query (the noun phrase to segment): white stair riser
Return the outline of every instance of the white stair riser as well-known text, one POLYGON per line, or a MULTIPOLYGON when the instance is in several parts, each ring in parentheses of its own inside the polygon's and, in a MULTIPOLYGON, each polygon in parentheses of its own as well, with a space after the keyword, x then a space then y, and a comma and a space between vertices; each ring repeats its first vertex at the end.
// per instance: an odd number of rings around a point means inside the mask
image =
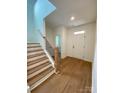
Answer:
POLYGON ((37 47, 33 48, 28 48, 27 51, 30 51, 42 49, 41 47, 37 47))
POLYGON ((37 54, 42 53, 44 53, 44 51, 37 51, 33 52, 30 52, 26 55, 28 56, 37 54))
POLYGON ((39 56, 27 59, 27 62, 37 60, 37 59, 45 57, 47 55, 41 55, 39 56))
POLYGON ((45 59, 47 60, 41 61, 39 62, 27 67, 28 71, 29 70, 35 67, 45 63, 49 61, 49 59, 45 59))
POLYGON ((50 63, 49 65, 33 73, 29 75, 28 76, 27 78, 29 79, 42 72, 52 66, 50 63))

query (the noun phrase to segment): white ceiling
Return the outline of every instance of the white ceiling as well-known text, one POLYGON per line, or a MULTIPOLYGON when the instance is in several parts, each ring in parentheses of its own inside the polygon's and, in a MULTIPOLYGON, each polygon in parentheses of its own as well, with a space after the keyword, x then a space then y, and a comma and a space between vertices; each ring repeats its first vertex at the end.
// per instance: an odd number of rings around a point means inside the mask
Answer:
POLYGON ((56 10, 48 16, 46 18, 46 23, 50 25, 52 27, 60 26, 60 25, 68 27, 72 26, 76 26, 81 25, 95 21, 96 21, 97 11, 97 0, 49 0, 52 4, 56 6, 56 10), (75 20, 71 21, 70 22, 70 17, 73 16, 75 17, 75 20))

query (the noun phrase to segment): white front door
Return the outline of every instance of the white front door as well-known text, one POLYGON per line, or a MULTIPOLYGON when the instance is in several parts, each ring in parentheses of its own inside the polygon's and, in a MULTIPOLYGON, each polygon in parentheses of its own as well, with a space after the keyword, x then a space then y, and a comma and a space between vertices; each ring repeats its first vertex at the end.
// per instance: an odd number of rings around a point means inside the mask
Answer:
POLYGON ((84 34, 82 34, 74 35, 73 33, 72 38, 72 45, 73 43, 72 48, 72 57, 79 58, 79 59, 83 59, 84 53, 85 53, 84 50, 84 46, 85 48, 84 43, 84 34))
POLYGON ((74 32, 72 31, 70 31, 68 37, 69 46, 67 46, 68 48, 68 55, 75 58, 82 59, 84 58, 85 52, 85 45, 84 47, 85 43, 84 40, 85 42, 84 38, 84 34, 82 34, 74 35, 74 32))

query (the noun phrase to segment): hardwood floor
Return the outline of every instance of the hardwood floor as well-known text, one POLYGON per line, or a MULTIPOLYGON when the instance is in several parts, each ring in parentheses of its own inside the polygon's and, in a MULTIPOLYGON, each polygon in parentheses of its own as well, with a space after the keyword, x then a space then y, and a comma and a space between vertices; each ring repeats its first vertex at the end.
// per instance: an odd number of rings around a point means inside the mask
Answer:
POLYGON ((72 58, 68 58, 70 57, 67 58, 63 60, 62 59, 61 69, 61 73, 56 75, 55 73, 50 79, 49 79, 42 84, 32 91, 32 93, 91 93, 92 73, 92 63, 88 62, 84 62, 84 61, 72 58))

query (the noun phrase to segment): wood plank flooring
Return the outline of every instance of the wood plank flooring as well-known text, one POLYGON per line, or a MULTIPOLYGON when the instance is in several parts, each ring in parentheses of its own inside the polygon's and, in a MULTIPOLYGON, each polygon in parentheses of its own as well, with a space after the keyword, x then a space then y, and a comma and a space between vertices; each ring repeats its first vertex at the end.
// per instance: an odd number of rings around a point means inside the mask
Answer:
POLYGON ((55 73, 51 78, 50 78, 42 84, 37 87, 37 88, 32 91, 32 93, 91 93, 92 73, 92 63, 83 61, 81 60, 76 59, 68 57, 69 58, 67 58, 63 60, 62 59, 61 69, 61 73, 56 75, 55 73))

